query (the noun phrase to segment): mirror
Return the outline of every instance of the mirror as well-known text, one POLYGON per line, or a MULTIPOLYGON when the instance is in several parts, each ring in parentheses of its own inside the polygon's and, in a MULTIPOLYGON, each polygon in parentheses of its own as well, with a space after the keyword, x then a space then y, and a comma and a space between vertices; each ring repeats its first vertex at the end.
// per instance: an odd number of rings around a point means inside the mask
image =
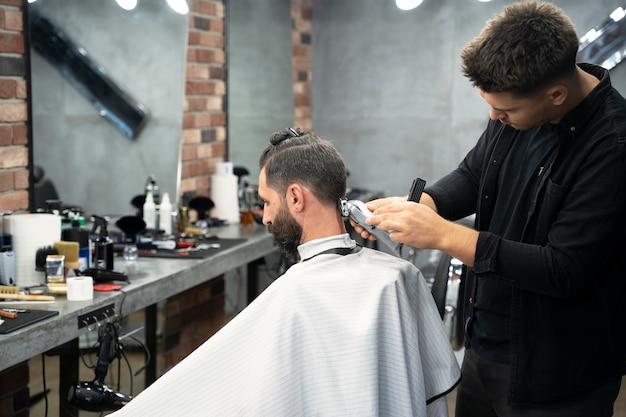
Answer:
MULTIPOLYGON (((155 177, 161 193, 166 192, 174 199, 178 194, 186 62, 187 15, 180 14, 171 9, 166 0, 142 1, 131 11, 121 8, 114 0, 38 0, 28 4, 29 20, 42 15, 63 32, 97 68, 137 105, 148 113, 145 124, 133 134, 125 134, 112 119, 122 119, 121 115, 104 108, 87 95, 54 65, 31 46, 32 148, 34 166, 43 168, 44 178, 53 183, 63 204, 81 206, 86 216, 94 214, 113 216, 135 214, 135 208, 130 204, 133 197, 143 193, 146 181, 151 174, 155 177)), ((100 92, 102 97, 110 97, 110 91, 100 92)), ((94 85, 94 79, 85 84, 94 85)))
POLYGON ((292 125, 294 115, 292 62, 292 25, 290 0, 238 0, 227 2, 227 51, 228 73, 227 85, 228 97, 228 159, 236 166, 242 166, 249 170, 249 182, 256 184, 258 180, 258 160, 262 151, 267 145, 271 134, 292 125))
POLYGON ((626 11, 621 7, 617 7, 603 22, 587 32, 580 40, 580 47, 578 57, 578 61, 593 63, 610 70, 619 64, 626 56, 626 18, 626 11))

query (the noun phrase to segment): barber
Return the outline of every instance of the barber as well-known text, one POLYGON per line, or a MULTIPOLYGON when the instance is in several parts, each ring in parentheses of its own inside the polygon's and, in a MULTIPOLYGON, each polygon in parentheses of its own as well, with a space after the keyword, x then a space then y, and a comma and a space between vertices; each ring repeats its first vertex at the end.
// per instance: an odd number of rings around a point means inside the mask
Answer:
MULTIPOLYGON (((465 354, 462 368, 463 378, 457 392, 456 417, 504 417, 611 416, 626 367, 626 178, 626 101, 611 85, 609 71, 595 65, 576 63, 579 40, 573 24, 561 9, 549 2, 526 1, 508 5, 461 51, 462 71, 490 107, 490 120, 478 141, 456 169, 428 188, 418 204, 397 196, 373 201, 367 207, 375 213, 368 222, 390 232, 391 239, 415 247, 441 250, 461 260, 467 266, 463 281, 465 287, 462 313, 465 330, 465 354), (476 213, 475 230, 452 222, 476 213)), ((364 229, 356 227, 364 238, 372 238, 364 229)))

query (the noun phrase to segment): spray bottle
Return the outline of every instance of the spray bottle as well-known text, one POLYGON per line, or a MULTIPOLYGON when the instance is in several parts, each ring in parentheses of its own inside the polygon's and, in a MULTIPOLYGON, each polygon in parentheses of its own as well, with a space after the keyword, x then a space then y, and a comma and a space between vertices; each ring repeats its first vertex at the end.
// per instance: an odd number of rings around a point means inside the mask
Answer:
POLYGON ((109 238, 107 229, 108 223, 104 217, 94 215, 94 225, 91 233, 95 233, 99 231, 99 236, 96 240, 94 246, 94 265, 96 269, 113 270, 114 265, 113 263, 114 257, 114 248, 113 241, 109 238))

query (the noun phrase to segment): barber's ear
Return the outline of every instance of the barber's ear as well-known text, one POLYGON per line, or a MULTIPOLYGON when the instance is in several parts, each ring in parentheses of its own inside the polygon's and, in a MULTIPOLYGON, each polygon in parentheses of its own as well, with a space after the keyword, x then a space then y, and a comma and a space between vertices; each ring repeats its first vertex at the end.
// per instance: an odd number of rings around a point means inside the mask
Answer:
POLYGON ((558 106, 562 105, 567 98, 568 92, 567 87, 563 84, 558 84, 548 89, 548 94, 553 105, 558 106))

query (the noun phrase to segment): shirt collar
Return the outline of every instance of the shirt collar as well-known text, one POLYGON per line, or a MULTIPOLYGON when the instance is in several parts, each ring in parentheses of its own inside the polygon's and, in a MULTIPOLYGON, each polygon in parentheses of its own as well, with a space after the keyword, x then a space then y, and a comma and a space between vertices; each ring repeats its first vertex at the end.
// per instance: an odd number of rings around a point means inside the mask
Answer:
POLYGON ((299 245, 297 249, 301 259, 308 259, 326 250, 334 248, 353 248, 356 246, 356 242, 350 238, 350 234, 346 233, 345 234, 337 235, 325 238, 316 239, 299 245))
POLYGON ((600 83, 590 92, 588 96, 565 116, 558 125, 558 129, 569 133, 569 135, 574 135, 578 131, 582 130, 587 124, 599 106, 605 101, 607 96, 611 90, 611 84, 608 70, 596 65, 583 63, 578 63, 579 67, 583 70, 599 79, 600 83))

